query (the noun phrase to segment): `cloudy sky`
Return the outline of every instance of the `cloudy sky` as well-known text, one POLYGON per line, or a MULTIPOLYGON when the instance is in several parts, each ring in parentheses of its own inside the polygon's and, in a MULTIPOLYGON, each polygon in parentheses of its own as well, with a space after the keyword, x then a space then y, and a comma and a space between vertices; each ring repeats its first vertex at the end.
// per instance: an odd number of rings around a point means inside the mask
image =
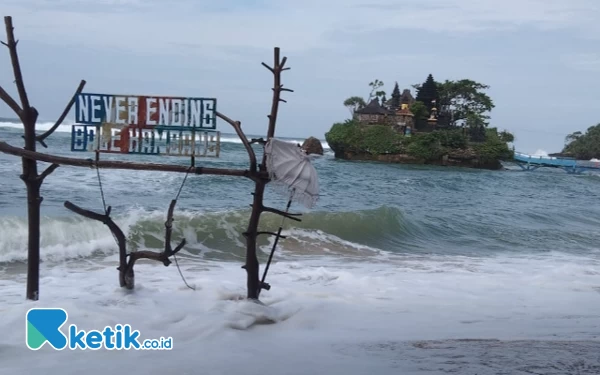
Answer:
MULTIPOLYGON (((368 96, 368 82, 378 78, 385 83, 385 89, 390 92, 396 80, 402 89, 423 81, 430 72, 436 80, 468 78, 490 85, 489 94, 497 104, 492 113, 492 125, 515 133, 517 150, 532 152, 541 149, 551 152, 562 149, 565 135, 576 130, 584 130, 600 121, 600 115, 595 113, 600 89, 600 2, 595 0, 289 0, 2 0, 1 14, 13 16, 27 86, 32 100, 40 112, 41 119, 50 120, 58 115, 81 79, 88 81, 85 92, 217 97, 220 111, 240 121, 248 134, 264 134, 270 107, 272 76, 259 62, 271 63, 273 47, 280 46, 292 69, 284 73, 283 83, 296 91, 283 96, 289 101, 281 107, 277 134, 291 137, 323 136, 333 122, 345 120, 350 114, 341 102, 351 95, 368 96)), ((0 54, 0 85, 14 93, 8 53, 0 54)), ((6 105, 0 105, 0 116, 12 116, 6 105)), ((227 124, 220 122, 219 129, 229 131, 227 124)))

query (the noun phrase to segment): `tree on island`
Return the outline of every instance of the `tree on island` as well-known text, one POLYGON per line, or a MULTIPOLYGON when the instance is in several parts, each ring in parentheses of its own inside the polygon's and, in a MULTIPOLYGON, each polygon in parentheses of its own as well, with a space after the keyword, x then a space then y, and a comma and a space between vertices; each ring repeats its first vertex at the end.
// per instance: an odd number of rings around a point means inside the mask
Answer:
POLYGON ((416 100, 424 103, 430 112, 434 102, 439 118, 444 125, 455 127, 474 127, 474 125, 487 127, 489 118, 488 114, 495 106, 492 100, 483 90, 489 89, 489 86, 469 79, 463 79, 456 81, 445 80, 444 82, 435 82, 430 74, 424 84, 412 85, 418 92, 416 100), (434 82, 436 89, 433 89, 432 81, 434 82))
POLYGON ((422 85, 414 86, 417 90, 416 101, 422 102, 426 107, 429 113, 433 107, 438 106, 436 104, 439 100, 438 86, 433 78, 432 74, 429 74, 426 80, 422 85))
MULTIPOLYGON (((489 113, 495 106, 492 100, 483 90, 489 89, 489 86, 469 79, 463 79, 456 81, 445 80, 444 82, 437 82, 430 73, 424 83, 412 85, 418 91, 414 102, 409 109, 414 114, 417 125, 426 122, 433 108, 437 108, 438 124, 450 127, 468 127, 472 129, 489 127, 489 113)), ((386 101, 386 92, 380 88, 385 84, 381 81, 376 79, 368 84, 372 88, 366 101, 358 96, 353 96, 346 99, 344 103, 352 115, 357 110, 364 107, 373 99, 381 99, 384 105, 386 101)), ((389 104, 391 108, 399 108, 401 96, 398 85, 396 81, 389 104)))
POLYGON ((430 113, 427 107, 423 102, 419 101, 415 101, 410 107, 410 111, 412 112, 414 116, 414 120, 417 125, 417 127, 424 122, 426 122, 430 114, 430 113))
POLYGON ((392 97, 391 102, 390 104, 391 108, 399 108, 401 104, 401 96, 398 83, 396 81, 391 97, 392 97))
POLYGON ((368 84, 371 90, 366 101, 361 97, 357 96, 353 96, 348 98, 344 100, 343 105, 349 109, 352 116, 355 111, 360 109, 364 107, 372 100, 376 98, 381 100, 382 103, 385 103, 386 99, 386 94, 384 90, 379 90, 385 84, 381 80, 376 79, 368 84))
POLYGON ((495 107, 492 99, 484 92, 489 86, 467 79, 437 82, 430 73, 424 83, 412 86, 417 90, 415 100, 404 101, 397 82, 395 84, 389 101, 385 101, 386 95, 382 88, 384 83, 377 79, 369 83, 371 90, 367 100, 354 96, 343 102, 352 112, 367 105, 374 99, 382 99, 385 105, 392 109, 399 109, 403 103, 411 103, 409 108, 412 113, 415 127, 410 137, 384 121, 380 124, 369 123, 367 127, 357 118, 334 124, 325 135, 327 141, 337 158, 353 160, 376 160, 392 162, 424 164, 458 165, 495 169, 501 168, 500 160, 507 160, 513 158, 513 153, 508 144, 514 141, 514 137, 511 133, 489 126, 489 112, 495 107), (437 114, 436 122, 441 128, 432 128, 420 126, 427 123, 435 106, 437 114))
POLYGON ((366 104, 363 98, 357 96, 353 96, 351 97, 346 99, 343 104, 348 108, 351 114, 352 115, 353 115, 355 111, 362 108, 366 106, 366 104))
POLYGON ((385 96, 386 95, 385 91, 378 89, 383 88, 384 84, 381 80, 375 79, 375 81, 369 83, 370 88, 371 86, 371 91, 368 98, 367 102, 369 102, 373 99, 376 98, 378 99, 385 96))
POLYGON ((579 131, 570 134, 566 136, 565 141, 566 145, 563 149, 562 154, 574 157, 578 159, 587 160, 594 158, 600 158, 600 124, 588 128, 585 134, 583 134, 579 131))
POLYGON ((468 79, 464 79, 457 81, 451 81, 447 80, 443 83, 439 84, 440 98, 439 108, 440 112, 450 114, 450 126, 466 126, 472 124, 481 124, 487 127, 489 125, 488 121, 490 117, 487 113, 491 111, 495 106, 492 100, 483 90, 489 89, 488 85, 483 84, 468 79))

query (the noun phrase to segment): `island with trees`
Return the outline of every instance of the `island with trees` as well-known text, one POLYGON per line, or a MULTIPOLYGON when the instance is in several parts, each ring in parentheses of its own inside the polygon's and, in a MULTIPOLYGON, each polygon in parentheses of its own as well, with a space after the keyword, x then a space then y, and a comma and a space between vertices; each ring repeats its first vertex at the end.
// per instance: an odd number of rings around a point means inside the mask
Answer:
POLYGON ((563 149, 560 153, 550 154, 549 156, 572 158, 579 160, 585 160, 600 159, 600 124, 588 128, 585 133, 578 131, 567 135, 565 139, 565 145, 563 149))
POLYGON ((502 169, 501 160, 512 159, 514 153, 508 145, 515 140, 512 134, 489 126, 489 113, 494 107, 493 100, 484 92, 489 86, 467 79, 437 82, 430 73, 426 80, 421 84, 411 85, 416 91, 414 98, 410 89, 405 89, 401 92, 397 82, 388 100, 383 82, 378 80, 369 83, 370 93, 366 100, 358 96, 352 96, 344 101, 344 105, 349 109, 351 117, 343 122, 335 123, 325 135, 326 140, 337 158, 349 160, 366 160, 412 164, 430 164, 491 169, 502 169))

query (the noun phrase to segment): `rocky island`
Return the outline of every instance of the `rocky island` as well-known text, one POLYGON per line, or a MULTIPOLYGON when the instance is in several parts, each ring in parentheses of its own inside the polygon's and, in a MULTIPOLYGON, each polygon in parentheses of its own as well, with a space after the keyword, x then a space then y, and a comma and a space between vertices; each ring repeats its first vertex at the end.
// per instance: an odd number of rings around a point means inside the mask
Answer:
POLYGON ((562 151, 558 153, 551 154, 548 156, 574 158, 580 160, 600 159, 600 124, 589 127, 584 133, 577 131, 566 136, 565 139, 565 145, 562 151))
POLYGON ((368 160, 395 163, 418 164, 430 164, 491 169, 502 169, 500 160, 511 159, 513 154, 508 144, 514 141, 513 135, 505 131, 500 132, 494 127, 489 126, 489 113, 494 107, 492 100, 483 92, 488 86, 466 79, 455 81, 436 82, 430 73, 424 83, 412 86, 417 91, 414 98, 410 89, 404 89, 401 94, 396 82, 390 100, 386 99, 386 93, 382 90, 383 82, 376 80, 370 83, 371 91, 367 100, 357 96, 350 97, 343 103, 350 111, 352 117, 343 122, 335 123, 325 135, 326 140, 337 158, 349 160, 368 160))

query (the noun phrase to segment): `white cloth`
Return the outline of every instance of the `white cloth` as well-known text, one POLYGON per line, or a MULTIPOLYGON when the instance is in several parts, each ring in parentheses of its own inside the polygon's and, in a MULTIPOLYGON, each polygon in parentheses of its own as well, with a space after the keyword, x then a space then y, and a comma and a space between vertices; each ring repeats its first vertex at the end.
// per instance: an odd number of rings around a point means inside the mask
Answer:
POLYGON ((312 164, 308 155, 296 144, 273 138, 271 138, 265 145, 264 149, 267 156, 267 169, 270 177, 275 186, 285 187, 285 193, 295 201, 299 202, 309 208, 313 207, 318 199, 319 191, 319 187, 318 178, 316 170, 312 164))

